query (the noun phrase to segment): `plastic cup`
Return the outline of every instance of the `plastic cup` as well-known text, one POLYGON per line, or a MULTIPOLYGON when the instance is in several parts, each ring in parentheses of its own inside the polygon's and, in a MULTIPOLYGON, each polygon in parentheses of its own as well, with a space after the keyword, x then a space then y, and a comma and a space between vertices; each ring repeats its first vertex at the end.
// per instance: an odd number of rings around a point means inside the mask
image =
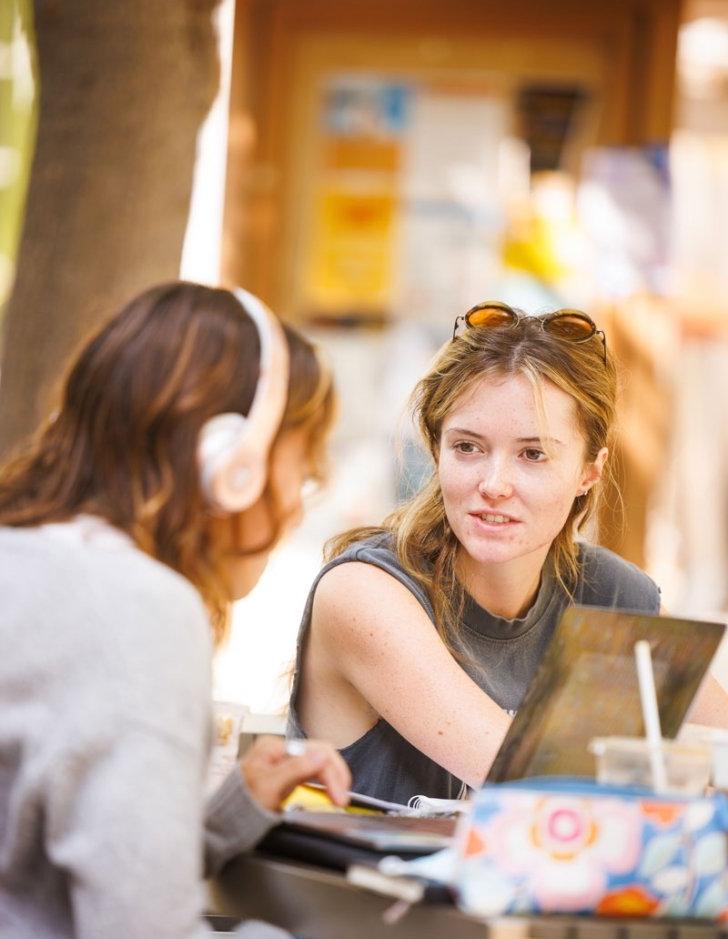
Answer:
POLYGON ((235 702, 213 701, 213 743, 210 761, 208 769, 207 786, 208 793, 214 791, 236 764, 238 759, 239 741, 243 719, 249 710, 247 706, 235 702))
MULTIPOLYGON (((596 756, 596 776, 599 783, 608 785, 645 787, 654 790, 650 745, 644 737, 615 737, 594 738, 588 748, 596 756)), ((666 786, 661 792, 679 795, 702 795, 710 780, 712 765, 712 755, 709 747, 700 742, 685 742, 662 739, 666 776, 666 786)))
POLYGON ((712 753, 712 784, 718 789, 728 791, 728 730, 721 728, 685 723, 682 727, 680 733, 680 740, 685 743, 693 744, 697 743, 709 747, 712 753))

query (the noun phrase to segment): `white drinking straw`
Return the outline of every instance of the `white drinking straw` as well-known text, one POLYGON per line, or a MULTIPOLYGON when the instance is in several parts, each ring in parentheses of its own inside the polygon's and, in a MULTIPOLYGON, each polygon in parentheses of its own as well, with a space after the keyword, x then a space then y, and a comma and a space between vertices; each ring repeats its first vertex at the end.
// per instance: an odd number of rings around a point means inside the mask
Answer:
POLYGON ((667 782, 665 762, 656 692, 655 688, 650 646, 648 641, 640 640, 634 646, 643 718, 648 746, 653 786, 655 792, 664 792, 667 788, 667 782))

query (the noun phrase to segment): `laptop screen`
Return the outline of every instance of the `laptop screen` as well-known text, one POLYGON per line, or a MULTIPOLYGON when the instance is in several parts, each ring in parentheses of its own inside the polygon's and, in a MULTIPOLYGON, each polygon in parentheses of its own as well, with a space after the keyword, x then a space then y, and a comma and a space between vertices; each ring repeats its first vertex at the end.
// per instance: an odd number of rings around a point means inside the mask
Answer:
POLYGON ((644 731, 633 645, 642 638, 650 642, 662 731, 666 738, 676 736, 727 627, 722 624, 586 607, 570 607, 565 611, 546 650, 544 657, 486 778, 490 783, 541 775, 594 775, 594 758, 588 750, 589 740, 602 736, 642 736, 644 731))

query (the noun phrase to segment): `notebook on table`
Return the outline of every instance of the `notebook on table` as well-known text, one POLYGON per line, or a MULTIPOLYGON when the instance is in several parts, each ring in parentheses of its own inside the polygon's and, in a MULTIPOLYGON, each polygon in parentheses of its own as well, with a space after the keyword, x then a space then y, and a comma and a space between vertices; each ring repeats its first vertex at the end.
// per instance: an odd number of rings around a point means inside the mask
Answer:
MULTIPOLYGON (((375 869, 383 857, 394 855, 406 860, 434 853, 452 844, 456 822, 455 818, 418 818, 389 815, 358 815, 345 812, 324 812, 294 811, 284 816, 284 821, 269 832, 256 848, 257 852, 278 859, 284 858, 346 872, 352 864, 375 869)), ((429 899, 443 899, 438 892, 429 899)))
POLYGON ((433 852, 447 845, 454 833, 456 822, 455 817, 439 817, 433 818, 390 815, 363 815, 346 812, 325 812, 295 811, 285 815, 283 825, 300 830, 317 833, 346 843, 360 846, 387 853, 403 853, 421 854, 433 852))
POLYGON ((491 767, 486 781, 499 782, 534 776, 566 775, 594 776, 594 758, 587 750, 590 739, 605 736, 643 736, 644 732, 633 645, 642 638, 650 643, 662 732, 668 739, 676 736, 707 671, 726 629, 724 624, 587 607, 570 607, 565 611, 547 647, 543 659, 491 767))

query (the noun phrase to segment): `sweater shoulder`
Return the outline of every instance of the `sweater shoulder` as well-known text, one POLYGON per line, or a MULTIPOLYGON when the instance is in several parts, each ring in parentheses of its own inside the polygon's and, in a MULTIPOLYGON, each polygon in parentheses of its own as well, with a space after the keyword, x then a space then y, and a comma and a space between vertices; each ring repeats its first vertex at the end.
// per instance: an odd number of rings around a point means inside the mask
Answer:
POLYGON ((201 598, 190 582, 130 544, 115 548, 70 544, 47 537, 39 529, 0 529, 0 592, 4 596, 0 621, 0 646, 13 650, 0 665, 0 676, 24 675, 24 694, 46 703, 50 721, 55 710, 83 728, 91 728, 90 713, 96 715, 93 725, 124 720, 146 724, 187 740, 190 735, 183 726, 186 720, 197 731, 209 701, 212 646, 209 625, 201 598))
POLYGON ((45 597, 50 601, 54 593, 64 594, 69 604, 72 598, 77 602, 101 603, 112 624, 117 611, 123 611, 130 605, 136 605, 143 595, 152 616, 157 609, 173 610, 195 616, 205 616, 204 607, 199 593, 190 581, 163 563, 148 555, 131 543, 112 548, 90 544, 69 544, 49 538, 40 529, 0 528, 0 576, 10 595, 26 601, 34 599, 34 606, 42 605, 45 597))

